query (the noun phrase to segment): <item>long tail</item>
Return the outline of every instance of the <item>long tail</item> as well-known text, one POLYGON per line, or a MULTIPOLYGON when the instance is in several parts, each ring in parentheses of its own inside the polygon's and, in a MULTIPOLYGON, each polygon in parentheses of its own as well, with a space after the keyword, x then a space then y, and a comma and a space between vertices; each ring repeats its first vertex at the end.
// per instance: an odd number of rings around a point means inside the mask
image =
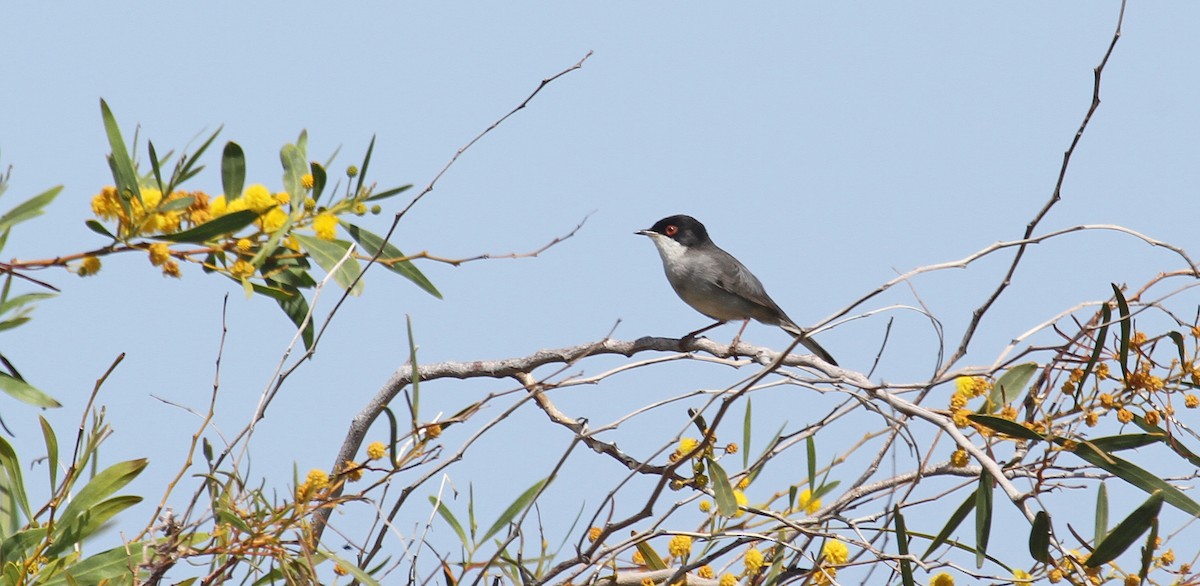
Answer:
POLYGON ((808 331, 794 324, 785 322, 779 325, 783 330, 791 334, 800 338, 800 343, 820 359, 834 366, 839 366, 833 357, 808 334, 808 331))

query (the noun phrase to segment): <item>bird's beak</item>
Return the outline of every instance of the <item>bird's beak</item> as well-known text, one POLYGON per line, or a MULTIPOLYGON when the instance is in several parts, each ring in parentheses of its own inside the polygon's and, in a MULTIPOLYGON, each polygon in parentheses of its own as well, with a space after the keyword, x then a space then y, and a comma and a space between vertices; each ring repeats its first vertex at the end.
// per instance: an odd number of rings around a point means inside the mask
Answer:
POLYGON ((657 234, 649 230, 639 230, 634 233, 634 234, 639 235, 649 236, 653 236, 657 234))

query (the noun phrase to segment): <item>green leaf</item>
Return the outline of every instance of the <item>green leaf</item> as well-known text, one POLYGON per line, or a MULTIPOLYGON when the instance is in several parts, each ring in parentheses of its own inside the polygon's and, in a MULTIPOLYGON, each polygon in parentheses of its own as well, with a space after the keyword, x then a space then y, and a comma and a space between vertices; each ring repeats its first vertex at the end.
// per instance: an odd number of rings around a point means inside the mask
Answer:
POLYGON ((1175 344, 1181 364, 1186 363, 1187 361, 1183 334, 1177 331, 1169 331, 1167 334, 1175 344))
POLYGON ((118 239, 99 222, 95 220, 88 220, 84 223, 89 229, 98 234, 109 238, 115 241, 118 239))
POLYGON ((179 232, 153 236, 154 239, 176 242, 203 243, 220 236, 234 233, 251 224, 258 218, 258 214, 251 210, 241 210, 214 219, 193 228, 179 232))
POLYGON ((49 475, 49 487, 57 487, 57 479, 59 448, 55 432, 49 422, 39 414, 39 420, 44 439, 47 449, 47 467, 49 475))
POLYGON ((976 502, 976 493, 972 492, 951 516, 946 524, 934 539, 927 550, 920 558, 923 560, 927 559, 937 548, 946 543, 950 536, 958 527, 968 514, 975 508, 976 502))
POLYGON ((324 167, 317 162, 310 162, 310 172, 313 177, 313 187, 311 191, 311 196, 314 201, 318 201, 327 183, 327 173, 324 167))
POLYGON ((1132 433, 1122 435, 1101 437, 1088 440, 1091 445, 1103 452, 1112 452, 1139 448, 1156 443, 1162 442, 1166 439, 1166 435, 1162 433, 1156 433, 1136 434, 1132 433))
POLYGON ((61 404, 48 395, 25 382, 21 380, 4 373, 0 373, 0 390, 21 401, 34 406, 46 408, 54 408, 61 407, 61 404))
POLYGON ((0 231, 6 230, 19 223, 41 215, 44 207, 50 203, 64 188, 60 185, 52 188, 18 205, 0 217, 0 231))
POLYGON ((437 512, 458 536, 463 546, 468 549, 472 549, 472 544, 469 542, 465 531, 453 514, 444 503, 432 495, 428 497, 431 504, 436 507, 437 512))
POLYGON ((76 516, 69 521, 57 524, 54 529, 55 539, 51 546, 47 548, 47 556, 57 556, 67 550, 77 546, 101 528, 103 524, 122 511, 141 502, 143 497, 135 496, 118 496, 100 502, 86 511, 76 516))
POLYGON ((489 529, 487 530, 479 541, 481 542, 486 541, 494 535, 505 528, 517 515, 530 506, 533 500, 548 483, 549 479, 544 479, 537 482, 520 495, 497 519, 489 529))
POLYGON ((1095 512, 1094 543, 1098 543, 1106 537, 1108 533, 1108 524, 1109 508, 1106 485, 1103 481, 1099 484, 1095 512))
POLYGON ((231 203, 241 197, 245 181, 246 165, 243 149, 235 142, 229 140, 224 147, 221 165, 222 186, 224 191, 227 203, 231 203))
POLYGON ((710 458, 705 458, 710 478, 710 484, 713 491, 719 514, 726 517, 734 517, 738 512, 738 506, 733 487, 727 474, 717 462, 710 458))
MULTIPOLYGON (((1080 443, 1071 453, 1093 465, 1117 476, 1129 483, 1151 494, 1161 492, 1166 502, 1193 517, 1200 516, 1200 505, 1181 491, 1157 476, 1133 464, 1114 455, 1100 452, 1087 443, 1080 443)), ((1058 437, 1055 442, 1062 445, 1066 440, 1058 437)))
MULTIPOLYGON (((0 560, 16 560, 26 557, 30 549, 41 543, 45 539, 47 529, 44 525, 36 528, 15 532, 0 543, 0 560)), ((7 585, 11 583, 2 582, 7 585)))
POLYGON ((352 224, 342 222, 353 240, 358 243, 367 254, 373 256, 379 253, 381 244, 384 248, 379 261, 387 269, 408 279, 425 291, 441 300, 442 296, 436 288, 416 267, 411 261, 395 262, 387 262, 388 259, 399 259, 405 256, 401 251, 390 243, 383 244, 383 239, 379 236, 352 224))
MULTIPOLYGON (((151 163, 153 173, 157 187, 162 194, 167 195, 170 190, 163 184, 159 157, 158 157, 152 141, 147 141, 148 151, 151 163)), ((168 158, 170 157, 170 153, 168 153, 168 158)))
MULTIPOLYGON (((298 242, 325 271, 332 274, 336 282, 345 289, 351 286, 360 273, 361 269, 357 260, 351 257, 339 265, 338 264, 346 254, 350 247, 349 243, 337 240, 328 241, 312 236, 301 234, 293 234, 298 242)), ((357 295, 361 293, 363 285, 361 281, 349 292, 353 295, 357 295)))
POLYGON ((314 553, 316 558, 323 558, 331 561, 343 569, 354 578, 354 581, 369 586, 378 586, 379 582, 369 574, 352 562, 343 559, 328 551, 319 551, 314 553))
POLYGON ((148 462, 145 458, 120 462, 111 466, 97 474, 82 488, 63 510, 58 523, 55 527, 54 540, 58 541, 62 529, 69 526, 78 517, 85 514, 102 501, 137 477, 144 469, 148 462))
MULTIPOLYGON (((1082 390, 1087 378, 1092 375, 1093 370, 1099 359, 1104 347, 1108 329, 1108 324, 1111 319, 1111 314, 1107 302, 1101 305, 1100 318, 1101 326, 1096 337, 1092 353, 1084 369, 1084 373, 1081 377, 1077 388, 1082 390)), ((1077 406, 1079 401, 1075 401, 1077 406)))
POLYGON ((64 586, 78 584, 98 584, 107 580, 115 582, 130 583, 130 569, 138 566, 143 560, 143 543, 131 542, 92 556, 72 566, 45 582, 45 586, 64 586))
POLYGON ((413 187, 410 183, 396 188, 389 189, 378 193, 375 193, 363 200, 365 202, 377 201, 397 195, 404 192, 413 187))
POLYGON ((415 433, 419 423, 419 413, 420 397, 419 393, 420 375, 417 359, 417 349, 413 332, 411 316, 406 315, 406 322, 409 346, 409 364, 411 367, 411 377, 410 388, 412 389, 410 406, 412 427, 415 433))
POLYGON ((1036 441, 1040 441, 1045 439, 1042 435, 1018 423, 1000 417, 989 415, 970 414, 967 418, 971 421, 993 430, 1015 438, 1036 441))
POLYGON ((0 482, 6 482, 2 492, 7 493, 11 499, 15 501, 17 506, 24 515, 24 519, 33 519, 32 512, 25 489, 18 456, 12 446, 0 436, 0 467, 4 468, 5 476, 0 482))
POLYGON ((357 184, 355 188, 355 195, 361 194, 363 186, 373 151, 376 137, 373 135, 365 155, 357 177, 357 184))
POLYGON ((897 542, 897 550, 900 557, 899 561, 903 586, 915 586, 915 583, 912 570, 912 562, 906 558, 909 554, 909 536, 904 519, 898 506, 893 505, 893 517, 897 542))
POLYGON ((103 122, 110 146, 111 152, 108 158, 119 197, 128 214, 128 202, 131 198, 142 201, 136 172, 128 149, 123 139, 118 125, 113 114, 105 100, 101 99, 101 108, 103 122))
POLYGON ((1120 333, 1119 360, 1122 371, 1123 380, 1128 380, 1128 365, 1131 331, 1131 320, 1129 306, 1120 288, 1115 283, 1111 284, 1117 303, 1120 316, 1120 333))
POLYGON ((635 544, 636 549, 641 553, 647 567, 651 570, 663 570, 667 568, 666 564, 648 542, 642 541, 635 544))
MULTIPOLYGON (((299 209, 303 204, 305 197, 305 191, 302 185, 302 176, 308 172, 309 166, 305 159, 303 146, 288 144, 281 148, 281 161, 284 169, 283 184, 291 199, 291 205, 293 209, 299 209)), ((300 138, 305 139, 303 133, 300 138)), ((303 145, 304 140, 299 141, 303 145)))
POLYGON ((1024 391, 1039 366, 1035 363, 1026 363, 1011 367, 1005 374, 1001 376, 989 394, 986 404, 988 413, 994 413, 1000 410, 1003 406, 1012 402, 1024 391))
POLYGON ((13 310, 34 302, 52 298, 56 294, 48 293, 28 293, 14 297, 3 303, 0 303, 0 315, 7 313, 13 310))
POLYGON ((982 568, 986 555, 987 546, 989 541, 993 510, 993 485, 992 476, 985 470, 981 470, 979 483, 975 496, 976 524, 975 528, 976 544, 976 558, 977 568, 982 568))
POLYGON ((1115 559, 1137 540, 1141 535, 1147 531, 1160 512, 1165 496, 1160 492, 1156 491, 1141 505, 1122 521, 1101 541, 1097 545, 1084 564, 1088 567, 1098 567, 1115 559))
POLYGON ((810 490, 816 491, 816 463, 817 455, 814 437, 811 435, 806 438, 807 467, 808 481, 810 490))
POLYGON ((195 197, 189 195, 170 200, 160 204, 158 208, 159 212, 168 212, 186 209, 194 203, 195 197))
POLYGON ((0 322, 0 331, 12 329, 30 321, 29 317, 22 316, 0 322))
POLYGON ((1049 563, 1050 559, 1050 547, 1051 527, 1049 515, 1044 511, 1038 511, 1035 515, 1029 539, 1029 551, 1034 560, 1040 563, 1049 563))
POLYGON ((1158 532, 1159 526, 1157 517, 1151 520, 1151 525, 1144 545, 1141 549, 1141 564, 1138 576, 1141 583, 1145 583, 1152 563, 1155 558, 1154 553, 1158 545, 1158 532))
MULTIPOLYGON (((272 297, 297 328, 303 327, 302 338, 306 349, 311 348, 315 331, 313 321, 307 318, 309 311, 309 306, 305 297, 296 290, 292 290, 290 296, 272 297)), ((262 293, 256 286, 256 291, 262 293)))

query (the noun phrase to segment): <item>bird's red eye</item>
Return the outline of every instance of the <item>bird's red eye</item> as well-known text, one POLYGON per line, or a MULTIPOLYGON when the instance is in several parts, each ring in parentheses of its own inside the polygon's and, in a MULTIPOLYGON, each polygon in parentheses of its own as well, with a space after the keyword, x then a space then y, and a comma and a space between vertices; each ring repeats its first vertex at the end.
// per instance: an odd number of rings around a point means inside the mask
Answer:
POLYGON ((678 232, 678 227, 675 225, 667 225, 664 230, 664 234, 668 236, 675 236, 678 232))

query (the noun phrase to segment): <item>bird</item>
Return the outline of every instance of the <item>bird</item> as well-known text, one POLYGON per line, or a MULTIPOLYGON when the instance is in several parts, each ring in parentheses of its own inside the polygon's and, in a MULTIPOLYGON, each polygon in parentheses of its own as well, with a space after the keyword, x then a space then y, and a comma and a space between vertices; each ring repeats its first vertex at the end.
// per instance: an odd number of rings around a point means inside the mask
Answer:
POLYGON ((692 308, 718 322, 685 335, 687 339, 731 321, 743 321, 742 327, 731 346, 736 344, 751 318, 765 324, 778 326, 786 332, 800 339, 800 343, 824 362, 838 366, 832 356, 809 335, 809 331, 797 325, 766 292, 760 280, 733 256, 715 244, 702 223, 689 215, 673 215, 657 221, 651 228, 634 232, 650 238, 660 255, 667 278, 677 295, 692 308))

